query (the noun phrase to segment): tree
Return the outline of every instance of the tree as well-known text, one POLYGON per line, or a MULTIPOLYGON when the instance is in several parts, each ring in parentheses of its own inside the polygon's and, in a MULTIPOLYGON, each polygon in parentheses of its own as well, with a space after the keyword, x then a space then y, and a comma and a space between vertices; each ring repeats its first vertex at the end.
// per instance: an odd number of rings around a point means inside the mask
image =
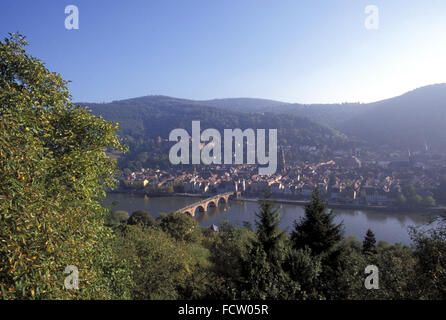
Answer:
POLYGON ((212 242, 210 259, 215 265, 215 269, 217 273, 226 277, 239 278, 241 261, 246 260, 251 246, 252 241, 255 237, 253 232, 243 228, 230 226, 230 228, 226 227, 226 231, 222 232, 219 232, 217 238, 212 242))
POLYGON ((436 203, 433 197, 431 196, 424 196, 422 202, 423 206, 425 206, 430 207, 435 206, 436 203))
POLYGON ((129 219, 129 215, 127 211, 121 210, 117 210, 113 212, 112 217, 119 222, 123 222, 128 220, 129 219))
POLYGON ((224 221, 220 225, 220 232, 216 233, 213 241, 209 243, 210 255, 209 259, 213 264, 213 270, 220 282, 215 283, 219 286, 213 286, 211 294, 213 298, 240 299, 240 288, 243 282, 242 271, 242 263, 249 260, 249 255, 251 251, 253 242, 255 235, 253 231, 248 229, 230 225, 229 222, 224 221))
POLYGON ((0 298, 27 299, 99 298, 126 297, 125 286, 119 286, 127 279, 121 261, 115 258, 113 231, 104 225, 108 210, 99 205, 105 196, 105 190, 116 185, 116 162, 108 157, 104 151, 108 149, 125 151, 115 134, 119 126, 92 115, 87 109, 72 104, 66 81, 60 75, 50 72, 41 61, 27 54, 25 50, 26 42, 22 35, 11 35, 0 43, 0 289, 0 298), (70 265, 76 265, 79 271, 79 290, 68 290, 64 289, 65 268, 70 265))
POLYGON ((260 211, 256 214, 257 218, 256 223, 257 229, 256 238, 252 241, 247 259, 242 262, 242 277, 244 282, 241 286, 241 295, 242 299, 250 298, 253 299, 289 299, 295 297, 295 292, 299 290, 298 286, 283 269, 283 264, 286 258, 287 250, 284 244, 285 237, 285 233, 279 229, 280 214, 273 201, 269 200, 270 195, 266 192, 264 200, 259 202, 259 207, 260 211))
POLYGON ((407 195, 407 197, 411 198, 412 197, 416 195, 416 190, 414 186, 410 184, 410 185, 405 186, 403 189, 403 193, 407 195))
POLYGON ((128 225, 124 231, 119 236, 119 257, 124 260, 130 261, 133 268, 133 273, 132 280, 134 284, 132 288, 132 299, 177 299, 182 298, 180 291, 188 286, 188 282, 192 274, 197 271, 193 262, 193 258, 185 248, 184 244, 179 243, 163 231, 152 227, 144 227, 141 225, 128 225))
POLYGON ((129 218, 127 222, 130 225, 143 224, 141 225, 148 226, 152 226, 156 224, 155 220, 153 218, 150 214, 151 213, 142 210, 138 210, 134 212, 133 212, 131 216, 129 218))
POLYGON ((420 195, 416 194, 412 196, 409 199, 411 204, 415 206, 419 206, 422 202, 422 197, 420 195))
POLYGON ((320 257, 313 257, 311 253, 311 249, 308 248, 304 249, 292 249, 287 252, 287 256, 284 265, 284 269, 290 277, 298 286, 299 289, 294 292, 294 299, 319 299, 323 297, 318 292, 318 279, 322 270, 321 261, 320 257))
POLYGON ((290 276, 283 270, 280 264, 271 262, 267 254, 263 249, 262 246, 254 245, 251 250, 248 259, 242 265, 242 275, 244 279, 244 285, 241 286, 241 299, 294 299, 296 294, 299 290, 298 284, 290 278, 290 276))
POLYGON ((392 300, 412 299, 417 296, 413 294, 418 290, 414 286, 416 282, 417 275, 414 271, 416 259, 414 257, 412 249, 410 247, 397 243, 386 248, 379 248, 377 255, 364 257, 368 258, 367 264, 373 264, 379 267, 379 290, 367 290, 362 287, 363 298, 372 299, 392 300))
POLYGON ((127 222, 129 217, 129 215, 127 211, 121 210, 117 210, 115 211, 110 213, 106 219, 106 225, 112 228, 114 232, 118 230, 118 229, 122 229, 127 222))
POLYGON ((193 218, 188 215, 183 213, 173 212, 174 213, 160 215, 157 219, 162 230, 164 231, 177 240, 189 242, 200 242, 202 239, 202 233, 197 221, 193 218))
POLYGON ((415 256, 417 260, 415 268, 417 276, 415 281, 417 289, 419 293, 419 298, 424 299, 439 299, 444 300, 446 297, 446 216, 435 217, 427 226, 416 228, 412 228, 411 233, 411 237, 415 245, 415 256))
POLYGON ((295 228, 291 235, 291 239, 294 249, 303 249, 308 246, 311 250, 313 255, 317 255, 328 251, 334 247, 343 237, 343 224, 341 223, 337 225, 333 223, 334 216, 333 211, 327 212, 327 208, 320 198, 318 190, 315 189, 312 196, 312 202, 305 207, 305 215, 299 223, 295 222, 295 228))
POLYGON ((312 196, 312 201, 305 208, 305 215, 300 221, 295 223, 295 228, 291 236, 291 243, 295 250, 310 248, 312 256, 321 260, 321 266, 322 270, 317 283, 317 293, 328 299, 343 299, 348 292, 348 285, 340 280, 344 269, 348 261, 344 247, 339 244, 343 237, 343 223, 335 225, 333 211, 327 212, 327 208, 320 198, 318 190, 315 189, 312 196))
POLYGON ((397 196, 396 200, 396 204, 401 207, 403 207, 407 204, 407 200, 405 196, 402 194, 401 194, 397 196))
POLYGON ((376 239, 374 233, 373 234, 372 230, 368 229, 363 242, 363 246, 362 250, 363 254, 376 254, 376 239))
POLYGON ((270 262, 278 262, 282 260, 284 256, 281 256, 283 249, 284 232, 279 229, 280 218, 280 214, 274 202, 269 199, 270 194, 266 194, 264 200, 259 203, 260 211, 255 216, 259 219, 255 221, 257 228, 257 236, 258 242, 267 255, 270 262))

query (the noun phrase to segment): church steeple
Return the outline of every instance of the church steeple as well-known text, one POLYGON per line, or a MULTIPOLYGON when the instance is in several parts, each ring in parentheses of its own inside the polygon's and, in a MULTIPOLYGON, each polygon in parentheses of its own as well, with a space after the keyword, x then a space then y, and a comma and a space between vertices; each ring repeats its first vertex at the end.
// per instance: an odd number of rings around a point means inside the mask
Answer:
POLYGON ((411 152, 409 148, 408 151, 408 155, 409 163, 411 163, 412 165, 413 161, 413 157, 411 152))
POLYGON ((286 161, 285 156, 284 149, 285 148, 281 147, 281 167, 282 167, 281 169, 282 173, 286 173, 286 161))

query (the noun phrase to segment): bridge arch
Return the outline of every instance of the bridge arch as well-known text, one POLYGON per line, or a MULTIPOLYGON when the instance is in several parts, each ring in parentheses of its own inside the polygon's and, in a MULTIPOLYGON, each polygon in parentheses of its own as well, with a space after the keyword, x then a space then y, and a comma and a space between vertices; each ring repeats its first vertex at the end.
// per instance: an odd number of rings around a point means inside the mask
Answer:
POLYGON ((207 202, 206 205, 206 211, 210 209, 208 208, 214 208, 218 207, 218 201, 214 200, 211 200, 207 202))
POLYGON ((200 204, 196 206, 194 211, 196 212, 194 213, 201 212, 206 212, 207 206, 205 205, 200 204))

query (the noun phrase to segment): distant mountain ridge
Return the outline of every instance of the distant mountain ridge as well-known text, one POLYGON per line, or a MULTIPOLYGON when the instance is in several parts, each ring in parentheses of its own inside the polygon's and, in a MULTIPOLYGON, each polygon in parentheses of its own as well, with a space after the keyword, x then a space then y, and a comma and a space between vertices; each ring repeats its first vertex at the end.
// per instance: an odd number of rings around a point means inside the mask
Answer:
POLYGON ((336 126, 336 128, 346 133, 369 141, 376 144, 386 144, 418 148, 426 144, 435 148, 446 150, 446 84, 437 84, 416 89, 397 97, 368 104, 367 109, 351 118, 336 126))
POLYGON ((438 149, 446 150, 446 93, 446 84, 435 84, 418 88, 399 96, 371 103, 320 104, 305 105, 299 104, 290 104, 267 110, 277 113, 286 113, 308 118, 319 123, 324 123, 350 136, 356 137, 374 144, 417 149, 421 148, 426 144, 438 149))
MULTIPOLYGON (((253 98, 227 98, 207 100, 196 100, 172 97, 161 95, 150 95, 148 96, 144 96, 133 98, 119 100, 115 100, 108 103, 133 104, 143 104, 152 105, 161 103, 167 105, 171 104, 182 105, 196 105, 219 108, 222 109, 239 112, 265 112, 273 110, 274 107, 289 105, 289 103, 267 99, 253 98)), ((92 104, 96 105, 101 104, 109 104, 107 103, 96 103, 80 102, 77 104, 88 105, 92 104)))
POLYGON ((242 112, 258 112, 273 111, 277 107, 289 105, 289 103, 278 101, 266 99, 250 98, 228 98, 224 99, 215 99, 211 100, 195 101, 197 103, 204 105, 216 107, 221 108, 228 110, 242 112))

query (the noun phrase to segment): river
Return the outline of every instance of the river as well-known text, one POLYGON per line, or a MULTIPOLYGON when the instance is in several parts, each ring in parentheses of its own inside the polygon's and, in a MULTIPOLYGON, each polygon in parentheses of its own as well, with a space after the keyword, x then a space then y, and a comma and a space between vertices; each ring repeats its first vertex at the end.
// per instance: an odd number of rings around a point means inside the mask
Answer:
MULTIPOLYGON (((427 222, 428 216, 422 213, 388 212, 379 212, 363 210, 357 210, 335 209, 336 216, 335 220, 337 223, 344 222, 345 236, 356 235, 361 242, 368 228, 374 232, 378 241, 381 240, 391 243, 401 242, 407 244, 411 243, 410 237, 408 231, 408 226, 419 226, 427 222)), ((162 213, 169 213, 199 200, 199 198, 191 197, 166 197, 148 198, 138 194, 116 193, 109 193, 103 205, 110 205, 114 202, 117 203, 112 210, 124 210, 130 213, 137 210, 144 210, 149 212, 155 218, 162 213)), ((242 225, 244 221, 249 221, 254 227, 256 218, 255 214, 258 210, 258 206, 256 202, 240 201, 236 201, 232 200, 227 206, 222 205, 218 208, 211 208, 205 213, 199 213, 195 217, 201 226, 205 227, 214 224, 218 225, 223 220, 227 220, 233 224, 238 224, 242 225)), ((304 216, 304 207, 299 205, 278 203, 281 218, 280 227, 290 232, 292 230, 294 222, 304 216)))

